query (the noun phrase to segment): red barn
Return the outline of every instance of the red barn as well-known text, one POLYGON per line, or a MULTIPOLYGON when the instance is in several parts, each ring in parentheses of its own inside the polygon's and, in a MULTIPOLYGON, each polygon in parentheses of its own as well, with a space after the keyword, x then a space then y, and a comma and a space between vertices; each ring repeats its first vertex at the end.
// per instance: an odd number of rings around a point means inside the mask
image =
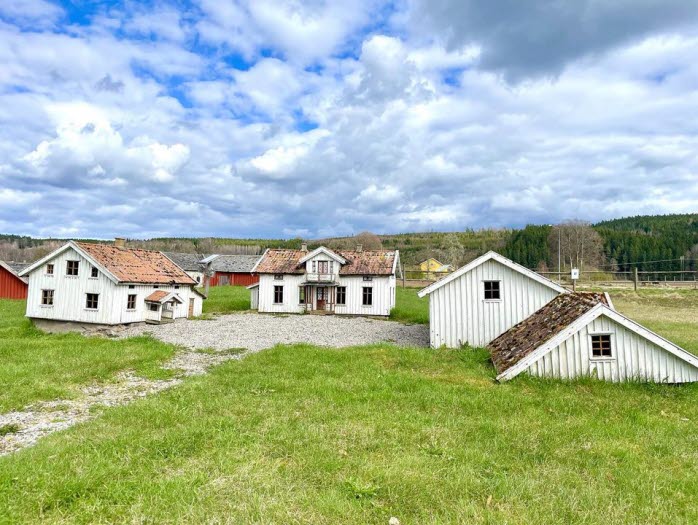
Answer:
POLYGON ((253 284, 259 281, 259 276, 251 272, 261 255, 221 255, 216 257, 211 263, 211 269, 210 286, 221 286, 225 285, 246 286, 253 284))
POLYGON ((18 275, 20 272, 30 264, 26 263, 17 263, 0 261, 0 299, 26 299, 27 295, 28 285, 26 280, 18 275))

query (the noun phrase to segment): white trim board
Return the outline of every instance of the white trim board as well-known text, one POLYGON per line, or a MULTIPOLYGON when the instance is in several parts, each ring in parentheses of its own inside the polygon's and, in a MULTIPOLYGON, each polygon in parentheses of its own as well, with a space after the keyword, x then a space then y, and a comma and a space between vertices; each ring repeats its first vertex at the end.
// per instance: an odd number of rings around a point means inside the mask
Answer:
POLYGON ((74 241, 70 240, 65 244, 23 270, 20 274, 22 277, 29 274, 50 261, 65 251, 71 248, 96 267, 106 275, 110 280, 116 284, 123 283, 120 280, 104 267, 100 264, 89 254, 80 248, 74 241))
POLYGON ((452 281, 469 272, 484 263, 490 260, 494 260, 515 271, 530 278, 535 281, 561 294, 569 292, 564 287, 521 265, 493 251, 490 251, 474 260, 447 276, 421 290, 418 294, 419 298, 431 293, 452 281))
POLYGON ((616 322, 631 331, 653 343, 673 355, 698 369, 698 357, 642 326, 603 304, 599 304, 577 319, 562 331, 530 353, 514 365, 497 376, 495 380, 502 381, 513 379, 532 364, 554 349, 594 320, 603 315, 616 322))
POLYGON ((345 259, 333 251, 322 246, 317 248, 300 259, 299 265, 304 263, 316 256, 322 253, 333 259, 340 264, 343 265, 347 263, 346 259, 345 259))

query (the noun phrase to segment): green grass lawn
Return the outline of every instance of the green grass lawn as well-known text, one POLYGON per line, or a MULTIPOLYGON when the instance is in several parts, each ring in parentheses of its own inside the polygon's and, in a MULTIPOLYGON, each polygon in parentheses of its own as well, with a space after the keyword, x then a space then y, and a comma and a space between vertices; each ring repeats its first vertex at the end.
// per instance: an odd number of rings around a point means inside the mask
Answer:
POLYGON ((34 401, 72 397, 79 393, 79 387, 95 381, 107 380, 121 369, 135 369, 139 374, 151 377, 163 377, 169 374, 160 368, 159 364, 172 355, 175 348, 146 337, 118 341, 101 338, 88 338, 75 334, 48 335, 37 330, 24 316, 26 301, 0 300, 0 392, 0 413, 21 408, 34 401))
MULTIPOLYGON (((187 522, 232 523, 386 523, 392 515, 403 523, 632 524, 698 523, 698 385, 607 384, 590 380, 563 382, 522 377, 499 385, 485 350, 398 349, 388 344, 337 350, 301 345, 271 349, 213 369, 209 375, 187 379, 181 386, 123 407, 107 409, 97 419, 43 439, 36 446, 0 459, 0 523, 187 522)), ((167 354, 169 347, 140 339, 124 342, 38 334, 21 317, 23 302, 0 302, 0 385, 13 385, 20 376, 32 387, 19 385, 13 399, 30 397, 44 375, 58 389, 64 375, 73 386, 103 373, 99 365, 105 356, 116 361, 125 350, 144 358, 150 345, 167 354), (41 367, 29 364, 36 349, 52 357, 36 359, 41 367), (24 348, 22 360, 13 357, 12 347, 24 348)), ((618 309, 694 352, 698 352, 698 292, 645 290, 611 294, 618 309)), ((398 291, 398 319, 416 322, 426 314, 425 303, 410 289, 398 291)), ((158 360, 152 356, 141 364, 147 369, 158 360)), ((232 298, 235 292, 224 286, 220 293, 232 298)), ((129 365, 119 361, 111 371, 129 365)))
POLYGON ((243 286, 218 286, 209 288, 209 296, 203 303, 203 314, 221 313, 222 314, 248 310, 250 309, 250 290, 243 286))
POLYGON ((429 297, 421 298, 417 296, 419 289, 398 287, 396 290, 396 305, 391 312, 390 318, 397 321, 416 324, 429 324, 428 305, 429 297))
POLYGON ((694 427, 698 417, 698 388, 692 386, 613 385, 590 381, 564 383, 523 378, 501 385, 493 383, 494 372, 484 351, 399 349, 384 345, 336 350, 301 345, 272 349, 220 367, 171 391, 107 412, 94 421, 42 440, 37 446, 0 460, 0 509, 8 522, 81 523, 95 522, 326 523, 387 523, 391 515, 405 523, 511 523, 530 524, 695 523, 698 519, 698 443, 694 427))

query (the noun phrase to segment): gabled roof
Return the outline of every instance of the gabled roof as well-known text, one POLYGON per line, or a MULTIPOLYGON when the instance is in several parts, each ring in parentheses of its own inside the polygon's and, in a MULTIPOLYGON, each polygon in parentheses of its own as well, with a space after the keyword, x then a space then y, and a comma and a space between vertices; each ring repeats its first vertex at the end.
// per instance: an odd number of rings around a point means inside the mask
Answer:
POLYGON ((336 252, 329 249, 323 246, 321 246, 303 256, 299 262, 300 264, 304 263, 320 254, 324 254, 334 260, 340 264, 346 264, 346 260, 336 252))
POLYGON ((173 252, 172 252, 162 252, 164 255, 181 268, 186 271, 202 271, 202 266, 201 261, 203 254, 173 252))
POLYGON ((606 304, 606 296, 602 293, 566 293, 556 297, 537 311, 498 337, 489 344, 493 362, 498 373, 502 373, 514 365, 544 343, 566 328, 574 321, 601 303, 606 304))
POLYGON ((27 263, 21 263, 0 261, 0 267, 2 267, 22 282, 27 283, 27 279, 20 276, 21 272, 31 264, 27 263))
POLYGON ((212 261, 211 268, 215 272, 238 273, 251 273, 254 267, 261 257, 260 255, 220 255, 212 261))
POLYGON ((487 261, 494 260, 523 275, 559 293, 566 293, 567 291, 564 287, 517 263, 493 251, 490 251, 482 256, 474 260, 450 274, 421 290, 418 294, 419 297, 423 297, 440 288, 450 282, 469 272, 487 261))
MULTIPOLYGON (((340 266, 339 275, 394 275, 399 258, 399 251, 374 250, 352 251, 339 250, 334 252, 346 262, 340 266)), ((256 273, 267 274, 305 274, 305 268, 302 261, 308 259, 308 253, 300 250, 282 249, 267 249, 252 271, 256 273)))
POLYGON ((21 272, 22 277, 28 274, 68 249, 72 248, 92 263, 115 283, 160 284, 172 284, 197 285, 196 281, 190 277, 178 266, 160 252, 139 249, 120 248, 110 245, 70 241, 45 257, 37 261, 21 272))
POLYGON ((157 303, 161 304, 173 301, 183 304, 183 300, 174 292, 169 292, 162 290, 156 290, 144 299, 146 302, 157 303))
POLYGON ((607 294, 593 293, 568 293, 557 297, 531 316, 497 338, 489 345, 494 363, 498 373, 497 380, 510 380, 594 320, 602 315, 616 322, 631 331, 646 339, 680 359, 698 368, 698 357, 624 316, 612 308, 607 294))

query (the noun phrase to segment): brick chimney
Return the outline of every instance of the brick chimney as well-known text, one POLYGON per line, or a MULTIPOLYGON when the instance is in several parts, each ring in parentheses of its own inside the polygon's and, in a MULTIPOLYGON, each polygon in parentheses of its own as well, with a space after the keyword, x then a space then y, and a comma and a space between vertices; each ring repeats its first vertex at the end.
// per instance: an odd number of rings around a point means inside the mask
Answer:
POLYGON ((303 252, 307 252, 308 250, 308 246, 305 242, 301 244, 301 251, 303 252))
POLYGON ((363 250, 363 245, 361 244, 357 244, 356 247, 356 251, 358 252, 362 252, 363 250))
POLYGON ((125 238, 120 237, 116 237, 114 240, 114 247, 121 249, 125 248, 126 240, 125 238))

